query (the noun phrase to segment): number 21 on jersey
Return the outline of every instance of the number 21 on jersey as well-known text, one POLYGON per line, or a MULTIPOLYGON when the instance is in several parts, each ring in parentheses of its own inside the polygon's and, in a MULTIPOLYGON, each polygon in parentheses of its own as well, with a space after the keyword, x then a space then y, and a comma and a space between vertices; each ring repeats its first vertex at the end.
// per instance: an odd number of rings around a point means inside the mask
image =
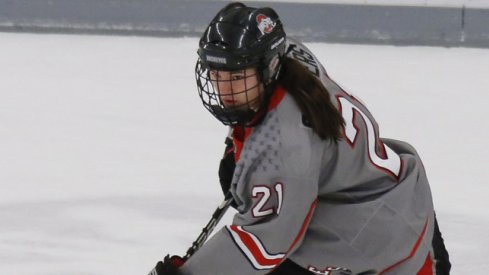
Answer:
POLYGON ((272 188, 268 186, 254 186, 252 190, 252 194, 253 198, 258 198, 258 201, 252 210, 253 217, 261 217, 271 215, 274 213, 274 209, 270 208, 266 209, 263 207, 269 202, 273 191, 276 195, 277 203, 275 209, 275 213, 278 215, 281 209, 283 197, 283 187, 282 183, 278 182, 272 188))
POLYGON ((343 96, 339 96, 338 101, 340 105, 340 109, 345 122, 345 135, 350 145, 355 146, 357 136, 359 129, 354 122, 358 114, 366 125, 367 137, 368 155, 373 165, 397 178, 399 177, 401 166, 401 159, 394 151, 382 142, 376 134, 374 126, 369 117, 360 109, 343 96), (376 145, 382 146, 385 152, 385 156, 379 156, 376 149, 376 145))

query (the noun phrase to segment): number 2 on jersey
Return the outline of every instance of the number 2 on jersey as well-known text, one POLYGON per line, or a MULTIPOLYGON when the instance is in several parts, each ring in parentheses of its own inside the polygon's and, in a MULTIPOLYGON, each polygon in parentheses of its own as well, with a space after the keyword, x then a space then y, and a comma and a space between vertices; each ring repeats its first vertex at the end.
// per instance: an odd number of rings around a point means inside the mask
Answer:
POLYGON ((368 154, 371 161, 375 166, 397 178, 399 177, 401 166, 401 161, 399 156, 390 148, 382 142, 376 134, 374 126, 372 122, 366 114, 344 97, 340 96, 338 99, 342 115, 345 121, 345 134, 351 146, 354 146, 355 144, 359 129, 354 123, 356 116, 355 114, 359 114, 365 124, 367 133, 367 138, 368 154), (382 146, 385 152, 385 156, 383 157, 379 156, 376 150, 376 145, 382 146))

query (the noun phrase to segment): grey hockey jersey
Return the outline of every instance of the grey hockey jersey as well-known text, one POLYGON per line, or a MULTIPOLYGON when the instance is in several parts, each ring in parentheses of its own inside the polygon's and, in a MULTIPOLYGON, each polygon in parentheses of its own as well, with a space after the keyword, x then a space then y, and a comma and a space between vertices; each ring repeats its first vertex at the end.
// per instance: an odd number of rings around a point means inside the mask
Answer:
POLYGON ((330 93, 331 99, 343 115, 346 124, 343 129, 344 137, 336 143, 322 140, 304 123, 299 108, 285 90, 278 87, 273 94, 267 114, 261 124, 252 128, 235 128, 233 135, 236 163, 231 188, 238 210, 231 225, 223 227, 181 267, 182 274, 209 275, 223 274, 230 275, 263 274, 269 273, 287 258, 316 274, 415 274, 420 270, 429 254, 433 231, 434 218, 431 194, 423 165, 416 151, 409 144, 399 141, 380 138, 378 125, 366 107, 357 99, 344 91, 330 79, 318 61, 305 46, 289 38, 287 43, 297 45, 288 55, 300 61, 323 82, 330 93))

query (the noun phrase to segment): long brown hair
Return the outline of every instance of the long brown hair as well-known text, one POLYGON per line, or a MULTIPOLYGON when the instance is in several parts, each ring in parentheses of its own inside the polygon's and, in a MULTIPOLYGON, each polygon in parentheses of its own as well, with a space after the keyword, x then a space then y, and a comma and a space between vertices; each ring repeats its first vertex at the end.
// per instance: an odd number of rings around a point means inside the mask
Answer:
POLYGON ((338 110, 331 101, 329 92, 319 79, 312 74, 309 70, 296 60, 291 58, 286 57, 282 62, 282 70, 280 73, 278 81, 293 98, 300 109, 307 123, 322 140, 331 140, 335 142, 341 138, 341 126, 345 124, 343 118, 338 110))

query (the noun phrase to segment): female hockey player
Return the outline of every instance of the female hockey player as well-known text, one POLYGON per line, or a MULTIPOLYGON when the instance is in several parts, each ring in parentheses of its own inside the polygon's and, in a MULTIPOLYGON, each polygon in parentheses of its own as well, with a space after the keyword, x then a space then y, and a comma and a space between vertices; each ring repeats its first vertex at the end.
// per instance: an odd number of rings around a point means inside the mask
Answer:
POLYGON ((218 13, 204 32, 199 45, 196 78, 200 97, 205 107, 219 120, 231 129, 226 151, 219 172, 223 190, 232 194, 237 212, 232 224, 221 229, 191 257, 185 262, 175 256, 158 263, 152 274, 235 275, 258 274, 290 275, 311 274, 399 274, 406 275, 449 274, 450 264, 435 218, 430 189, 422 162, 413 147, 401 141, 380 138, 378 125, 364 104, 333 82, 315 56, 302 44, 286 36, 277 14, 271 8, 252 8, 239 3, 230 3, 218 13))

